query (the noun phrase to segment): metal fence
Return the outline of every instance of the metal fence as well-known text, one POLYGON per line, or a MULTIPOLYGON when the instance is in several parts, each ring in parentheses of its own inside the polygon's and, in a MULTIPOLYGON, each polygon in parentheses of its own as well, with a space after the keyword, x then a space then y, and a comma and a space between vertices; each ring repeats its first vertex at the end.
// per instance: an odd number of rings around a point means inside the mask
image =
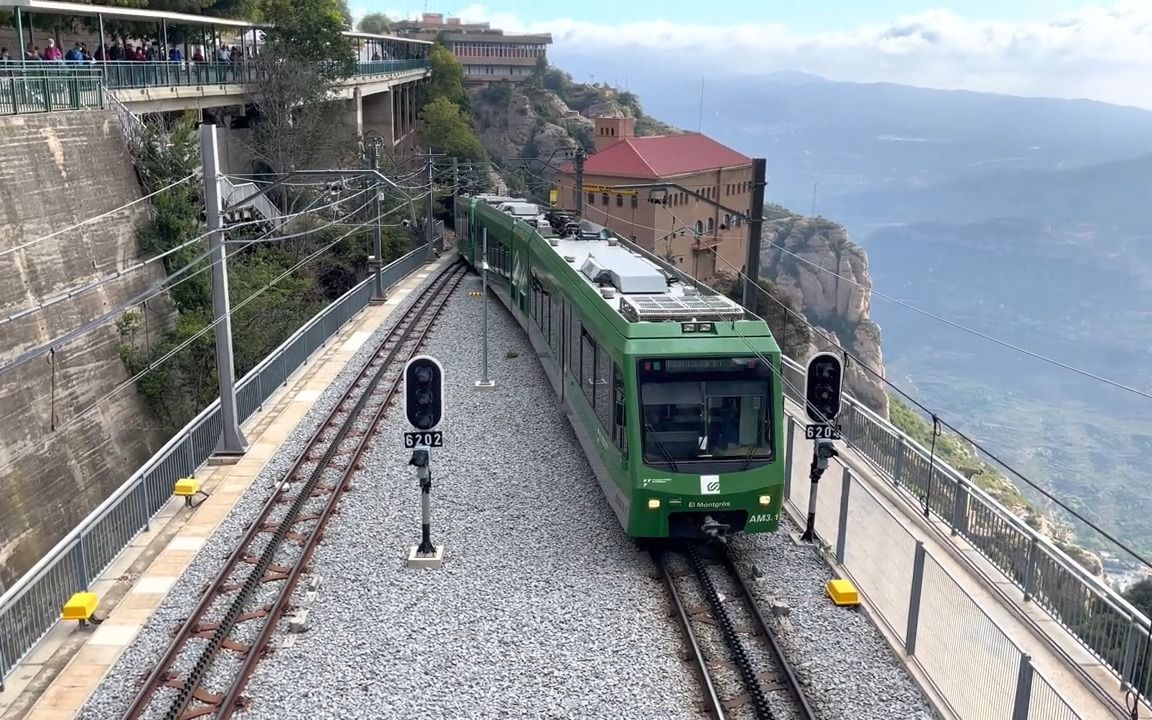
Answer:
MULTIPOLYGON (((879 477, 901 490, 902 499, 946 523, 950 535, 962 537, 1022 592, 1023 599, 1037 604, 1117 675, 1119 686, 1128 687, 1135 683, 1147 694, 1149 673, 1143 661, 1149 634, 1149 619, 1059 548, 938 457, 848 395, 839 417, 845 442, 867 462, 879 477)), ((786 357, 784 371, 786 395, 803 406, 804 368, 786 357)))
POLYGON ((73 109, 103 108, 104 98, 100 75, 91 73, 84 73, 62 76, 49 73, 32 72, 27 75, 13 76, 0 76, 0 115, 31 114, 73 109))
MULTIPOLYGON (((70 83, 87 86, 93 82, 98 86, 101 81, 111 90, 231 85, 256 82, 260 80, 261 64, 252 62, 124 61, 105 61, 89 64, 34 62, 24 64, 14 61, 0 65, 0 78, 9 83, 25 80, 51 81, 65 87, 70 83)), ((406 59, 355 63, 352 77, 371 77, 423 70, 431 67, 428 59, 406 59)), ((56 109, 67 106, 57 104, 56 109)))
MULTIPOLYGON (((904 528, 904 521, 892 514, 870 489, 845 469, 839 481, 823 482, 817 499, 816 532, 864 595, 875 615, 903 645, 906 653, 922 668, 931 685, 956 716, 976 720, 1078 720, 1078 716, 1061 696, 1054 686, 1035 669, 1029 656, 1007 637, 941 564, 904 528)), ((808 507, 810 484, 795 486, 790 483, 787 500, 798 509, 808 507)), ((788 418, 789 436, 793 448, 799 447, 795 420, 788 418)))
MULTIPOLYGON (((193 474, 213 453, 220 435, 219 398, 197 416, 0 597, 0 691, 9 672, 58 621, 63 603, 75 592, 83 591, 108 567, 140 531, 148 529, 150 520, 171 498, 176 480, 193 474)), ((248 418, 345 323, 368 304, 372 293, 372 277, 354 287, 308 322, 240 380, 237 387, 238 412, 242 420, 248 418)), ((428 245, 422 245, 382 269, 385 287, 391 287, 429 260, 428 245)))

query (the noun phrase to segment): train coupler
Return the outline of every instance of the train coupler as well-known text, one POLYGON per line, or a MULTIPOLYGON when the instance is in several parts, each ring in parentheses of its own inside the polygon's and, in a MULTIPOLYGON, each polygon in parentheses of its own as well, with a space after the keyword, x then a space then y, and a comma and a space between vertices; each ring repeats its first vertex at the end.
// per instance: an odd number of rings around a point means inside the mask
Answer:
POLYGON ((727 532, 731 529, 731 524, 717 522, 710 516, 706 516, 700 529, 706 538, 724 543, 727 543, 727 532))

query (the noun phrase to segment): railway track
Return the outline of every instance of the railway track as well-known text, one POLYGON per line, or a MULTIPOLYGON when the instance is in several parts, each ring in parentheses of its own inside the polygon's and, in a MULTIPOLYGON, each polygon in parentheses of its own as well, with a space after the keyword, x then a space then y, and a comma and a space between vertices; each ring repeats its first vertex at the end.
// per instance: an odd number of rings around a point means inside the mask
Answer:
POLYGON ((416 354, 450 296, 466 274, 466 265, 457 261, 434 279, 399 319, 339 401, 328 414, 236 548, 189 617, 177 631, 164 656, 145 680, 124 720, 191 720, 198 718, 224 720, 248 702, 241 695, 248 678, 264 653, 279 619, 286 613, 295 587, 343 493, 355 473, 377 427, 401 386, 403 363, 416 354))
POLYGON ((754 718, 758 720, 817 720, 815 714, 726 546, 703 546, 686 544, 655 550, 653 556, 673 605, 673 612, 682 628, 687 646, 687 659, 694 663, 701 684, 703 709, 715 720, 754 718))

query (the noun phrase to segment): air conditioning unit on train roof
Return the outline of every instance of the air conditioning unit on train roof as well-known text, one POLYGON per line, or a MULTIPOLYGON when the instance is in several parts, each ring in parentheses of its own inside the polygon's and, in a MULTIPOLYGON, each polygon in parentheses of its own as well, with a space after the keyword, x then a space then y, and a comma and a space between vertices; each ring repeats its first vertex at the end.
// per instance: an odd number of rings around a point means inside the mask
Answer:
POLYGON ((597 257, 594 253, 589 254, 581 267, 581 272, 595 284, 610 284, 623 294, 665 293, 667 286, 666 278, 655 266, 617 246, 612 248, 607 257, 597 257))

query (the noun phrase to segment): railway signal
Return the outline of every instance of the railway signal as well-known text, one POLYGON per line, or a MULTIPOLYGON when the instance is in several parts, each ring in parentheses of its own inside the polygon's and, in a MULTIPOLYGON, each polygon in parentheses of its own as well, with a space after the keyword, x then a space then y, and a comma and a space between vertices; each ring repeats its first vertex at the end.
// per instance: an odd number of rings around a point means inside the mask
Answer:
POLYGON ((842 401, 843 363, 838 355, 828 352, 822 352, 813 356, 808 363, 806 374, 806 413, 814 423, 829 424, 840 414, 842 401))
POLYGON ((431 357, 422 355, 414 357, 407 362, 404 370, 405 392, 405 410, 408 422, 418 431, 430 432, 440 424, 443 412, 443 371, 439 361, 431 357))
POLYGON ((443 418, 443 368, 435 358, 423 355, 414 357, 406 363, 403 375, 405 386, 405 412, 408 421, 417 431, 404 433, 405 447, 413 450, 408 465, 415 467, 421 493, 422 528, 420 544, 410 548, 407 563, 409 567, 441 567, 444 547, 433 545, 430 539, 430 494, 432 483, 430 464, 430 448, 443 446, 442 431, 436 430, 443 418))
POLYGON ((801 539, 806 542, 813 542, 815 538, 815 515, 819 481, 830 460, 838 455, 833 441, 840 438, 841 427, 834 422, 842 408, 843 363, 838 355, 824 351, 813 356, 808 363, 806 375, 806 413, 814 423, 805 427, 805 438, 814 440, 812 462, 810 468, 811 487, 806 527, 801 539))

